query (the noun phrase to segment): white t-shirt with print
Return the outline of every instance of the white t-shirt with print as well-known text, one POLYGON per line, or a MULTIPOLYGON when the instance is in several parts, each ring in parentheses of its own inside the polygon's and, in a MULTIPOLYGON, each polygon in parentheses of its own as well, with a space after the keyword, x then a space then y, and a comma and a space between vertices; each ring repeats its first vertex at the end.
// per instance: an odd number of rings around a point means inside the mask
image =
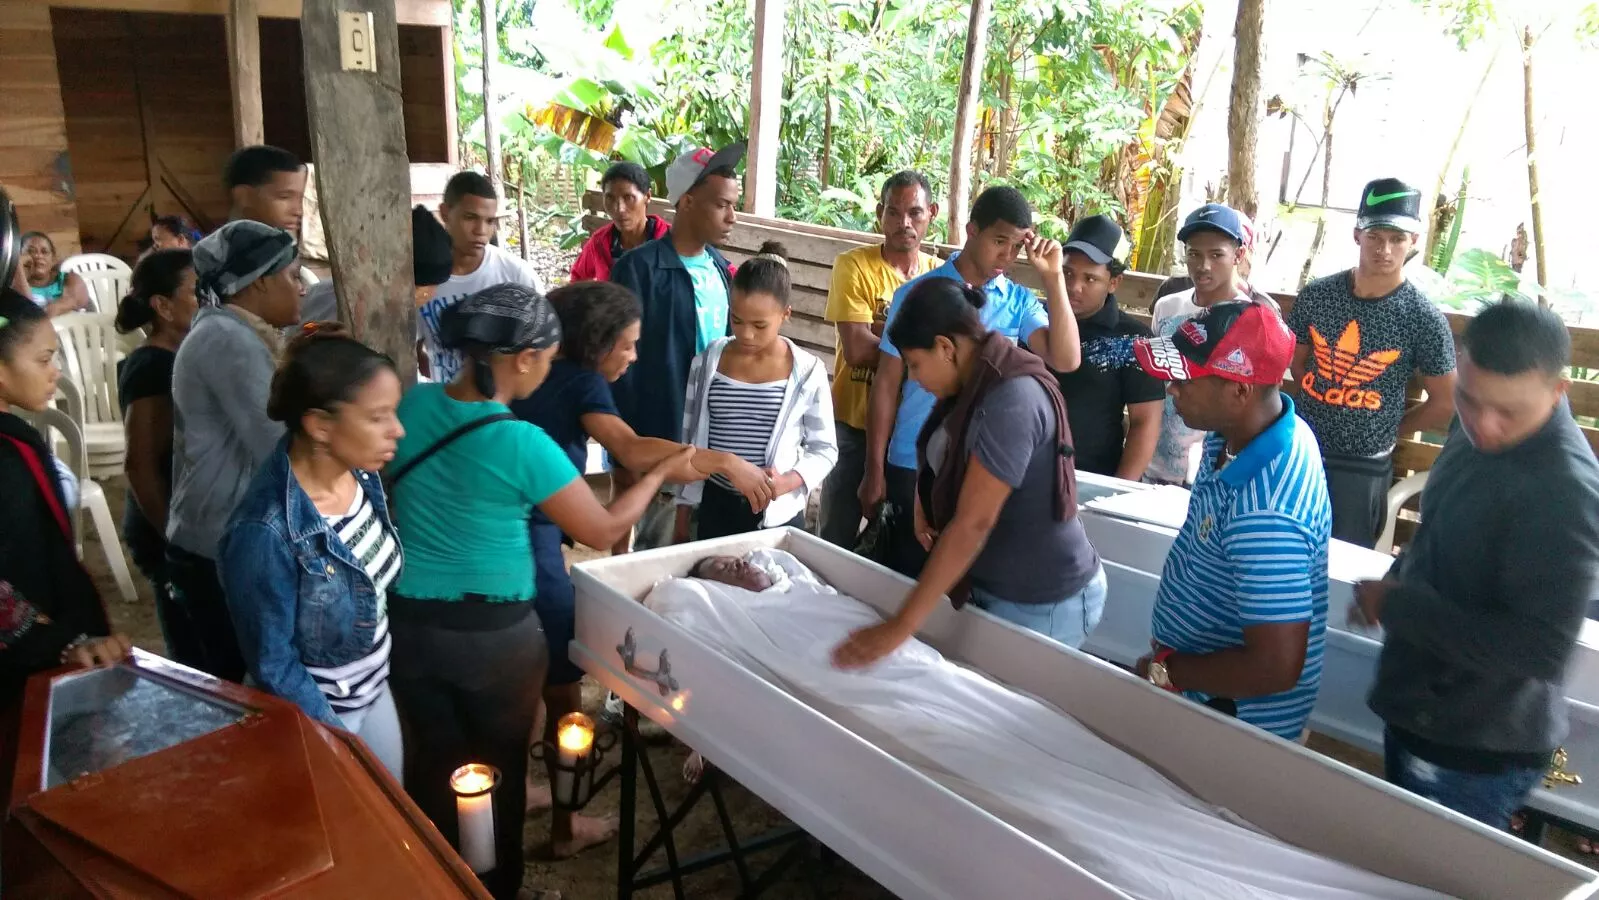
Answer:
MULTIPOLYGON (((1161 424, 1154 455, 1145 473, 1145 478, 1169 483, 1190 484, 1198 470, 1201 447, 1206 433, 1187 427, 1176 410, 1169 393, 1164 402, 1161 424)), ((1161 297, 1152 307, 1151 327, 1157 337, 1170 337, 1182 323, 1193 317, 1202 309, 1194 300, 1196 290, 1190 289, 1161 297)), ((1252 299, 1247 291, 1240 291, 1233 299, 1248 303, 1252 299)))
POLYGON ((461 353, 443 347, 439 340, 439 322, 443 313, 466 297, 489 287, 506 283, 518 283, 544 294, 545 287, 531 265, 501 248, 490 245, 485 248, 483 260, 477 270, 467 275, 452 275, 449 280, 439 286, 433 299, 418 309, 418 336, 425 342, 430 366, 430 381, 450 382, 463 366, 461 353))

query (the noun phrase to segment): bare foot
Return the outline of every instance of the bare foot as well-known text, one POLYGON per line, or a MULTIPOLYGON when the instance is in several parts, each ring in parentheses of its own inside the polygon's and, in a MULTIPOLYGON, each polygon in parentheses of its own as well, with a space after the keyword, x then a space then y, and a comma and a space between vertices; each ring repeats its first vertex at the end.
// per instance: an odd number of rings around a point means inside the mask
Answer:
POLYGON ((552 841, 551 854, 554 859, 568 859, 587 849, 608 842, 617 836, 619 825, 617 816, 591 817, 573 814, 572 819, 572 838, 568 841, 552 841))
POLYGON ((703 776, 705 763, 702 755, 696 751, 690 753, 683 766, 682 772, 684 780, 690 784, 697 784, 703 776))
POLYGON ((553 804, 551 787, 547 782, 527 785, 525 808, 527 812, 535 812, 551 808, 553 804))

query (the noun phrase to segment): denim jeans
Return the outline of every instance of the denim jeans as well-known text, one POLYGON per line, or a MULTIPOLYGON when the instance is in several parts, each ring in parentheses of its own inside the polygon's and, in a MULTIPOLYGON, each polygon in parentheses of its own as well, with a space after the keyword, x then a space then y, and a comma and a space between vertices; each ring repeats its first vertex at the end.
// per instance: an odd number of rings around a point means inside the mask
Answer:
POLYGON ((1446 769, 1412 755, 1399 745, 1391 733, 1384 733, 1385 777, 1392 784, 1499 830, 1508 830, 1513 816, 1523 805, 1528 795, 1544 774, 1545 768, 1517 768, 1498 773, 1482 774, 1446 769))
POLYGON ((1101 619, 1107 594, 1107 577, 1101 567, 1081 590, 1054 603, 1026 604, 1008 601, 974 586, 971 593, 972 602, 981 609, 1001 619, 1053 639, 1075 649, 1080 647, 1101 619))

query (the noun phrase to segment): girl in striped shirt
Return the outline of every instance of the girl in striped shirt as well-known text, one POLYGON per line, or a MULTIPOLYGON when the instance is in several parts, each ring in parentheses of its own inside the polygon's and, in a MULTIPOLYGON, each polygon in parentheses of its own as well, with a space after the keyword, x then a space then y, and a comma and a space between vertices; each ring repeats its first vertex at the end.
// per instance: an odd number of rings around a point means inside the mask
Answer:
POLYGON ((402 567, 401 550, 377 473, 392 457, 403 431, 396 415, 402 387, 391 360, 346 335, 331 323, 309 324, 290 346, 273 380, 267 413, 287 427, 288 435, 258 472, 232 517, 220 545, 219 570, 252 685, 292 701, 315 720, 359 734, 390 773, 401 777, 402 748, 397 715, 388 687, 390 643, 386 593, 402 567))
POLYGON ((721 475, 681 487, 674 542, 688 540, 692 507, 698 506, 697 539, 706 539, 785 525, 803 526, 808 498, 836 464, 838 454, 826 366, 778 332, 791 315, 791 284, 784 247, 768 241, 757 256, 736 269, 730 313, 732 336, 715 341, 695 359, 689 373, 683 432, 684 442, 741 457, 765 472, 773 499, 757 509, 721 475))

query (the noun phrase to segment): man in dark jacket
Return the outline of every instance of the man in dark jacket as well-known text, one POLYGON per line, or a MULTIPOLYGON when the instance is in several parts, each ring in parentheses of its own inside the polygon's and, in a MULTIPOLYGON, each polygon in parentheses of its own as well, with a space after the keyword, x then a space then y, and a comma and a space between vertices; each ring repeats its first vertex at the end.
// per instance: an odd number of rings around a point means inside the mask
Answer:
POLYGON ((1382 624, 1387 634, 1369 705, 1385 722, 1385 776, 1393 783, 1497 828, 1504 828, 1538 782, 1568 730, 1562 682, 1587 610, 1599 593, 1599 464, 1571 413, 1563 371, 1570 359, 1570 335, 1555 313, 1526 303, 1502 303, 1479 313, 1464 333, 1456 393, 1457 422, 1428 476, 1419 531, 1384 580, 1358 585, 1352 617, 1382 624))
MULTIPOLYGON (((633 291, 642 303, 641 333, 635 365, 611 386, 621 417, 641 436, 680 442, 689 366, 696 354, 727 333, 731 283, 731 264, 712 244, 725 241, 733 229, 741 188, 736 169, 745 152, 744 144, 734 144, 714 153, 703 147, 677 158, 667 170, 668 200, 677 208, 671 229, 665 237, 647 242, 622 256, 612 267, 611 280, 633 291)), ((669 495, 662 494, 637 527, 635 542, 640 550, 669 543, 675 511, 669 495)), ((619 488, 629 483, 627 472, 619 469, 614 474, 619 488)))

